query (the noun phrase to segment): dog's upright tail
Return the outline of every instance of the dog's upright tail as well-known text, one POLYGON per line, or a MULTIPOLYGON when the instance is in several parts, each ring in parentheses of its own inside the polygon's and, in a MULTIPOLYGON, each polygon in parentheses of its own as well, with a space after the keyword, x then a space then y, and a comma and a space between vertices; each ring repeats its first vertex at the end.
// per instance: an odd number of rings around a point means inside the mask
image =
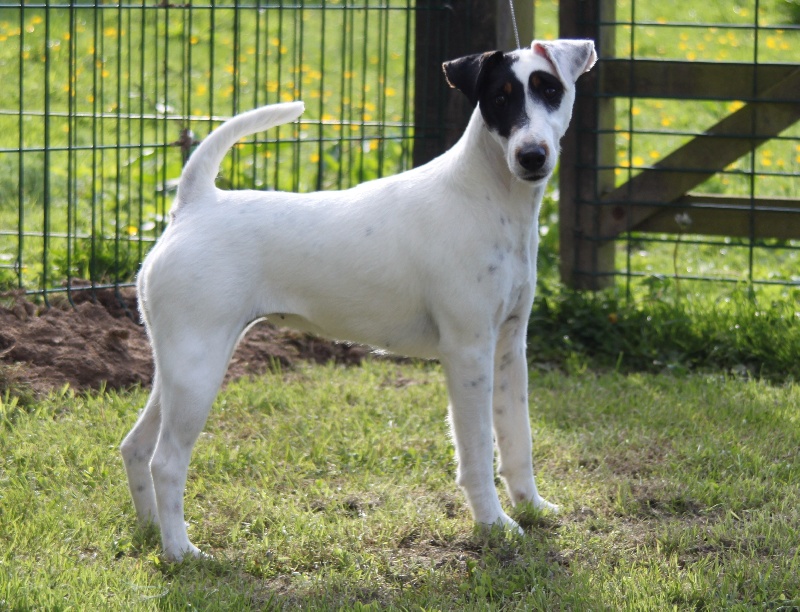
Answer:
POLYGON ((224 123, 207 136, 192 154, 182 172, 178 189, 178 201, 182 207, 196 199, 197 195, 209 192, 213 187, 222 161, 228 150, 240 139, 246 136, 288 123, 296 119, 303 113, 305 108, 303 102, 291 102, 265 106, 237 115, 224 123))

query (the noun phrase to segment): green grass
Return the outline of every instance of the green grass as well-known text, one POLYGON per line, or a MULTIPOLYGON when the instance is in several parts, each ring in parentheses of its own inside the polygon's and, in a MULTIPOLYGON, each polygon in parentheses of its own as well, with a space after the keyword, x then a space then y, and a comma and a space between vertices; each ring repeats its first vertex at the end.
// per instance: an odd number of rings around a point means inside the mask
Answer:
POLYGON ((230 385, 221 395, 194 454, 187 491, 187 518, 192 539, 215 557, 213 561, 172 565, 161 561, 155 533, 137 531, 117 446, 146 396, 138 391, 76 397, 67 391, 22 407, 7 399, 0 410, 0 608, 13 609, 320 609, 428 609, 789 609, 800 605, 800 492, 796 485, 800 478, 800 389, 795 384, 773 385, 715 374, 665 375, 574 372, 568 375, 533 371, 531 384, 534 456, 541 492, 564 509, 556 518, 522 510, 514 513, 527 529, 524 537, 473 532, 467 509, 454 484, 453 452, 447 436, 443 377, 438 366, 368 362, 361 368, 305 366, 230 385))

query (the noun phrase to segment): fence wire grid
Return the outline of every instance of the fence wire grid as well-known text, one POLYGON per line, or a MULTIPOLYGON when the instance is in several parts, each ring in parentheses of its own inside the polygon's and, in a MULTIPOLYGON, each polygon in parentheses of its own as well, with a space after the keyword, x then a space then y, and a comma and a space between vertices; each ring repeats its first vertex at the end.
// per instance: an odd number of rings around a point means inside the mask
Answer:
POLYGON ((130 282, 144 254, 163 230, 182 165, 195 143, 223 120, 240 111, 278 101, 305 100, 307 110, 298 124, 283 126, 237 145, 221 172, 220 186, 293 190, 337 189, 408 168, 412 162, 413 16, 408 0, 358 3, 328 0, 317 3, 232 2, 207 4, 51 2, 0 5, 0 64, 4 78, 0 99, 0 288, 21 288, 44 295, 57 291, 119 286, 130 282))
MULTIPOLYGON (((153 3, 46 0, 38 3, 0 2, 0 219, 0 289, 18 288, 39 294, 129 285, 146 251, 162 232, 181 167, 195 143, 230 115, 267 103, 303 99, 307 110, 301 121, 240 142, 224 162, 221 187, 298 190, 337 189, 410 168, 419 139, 438 139, 451 109, 443 100, 434 115, 417 114, 420 100, 441 83, 440 71, 420 80, 419 49, 440 51, 453 31, 436 29, 444 14, 472 11, 477 30, 463 33, 466 40, 478 40, 484 4, 411 0, 286 2, 153 3), (425 31, 425 41, 415 41, 415 32, 425 31)), ((800 8, 784 0, 716 0, 652 4, 634 0, 535 0, 535 33, 538 38, 587 37, 598 42, 599 65, 581 80, 571 135, 565 139, 558 189, 562 279, 576 287, 624 286, 629 294, 693 280, 778 287, 778 291, 800 293, 800 51, 800 8)))
POLYGON ((800 295, 800 252, 800 9, 796 3, 769 0, 650 3, 633 0, 575 2, 561 1, 561 33, 582 32, 597 39, 601 57, 594 77, 582 93, 581 112, 576 113, 578 151, 572 159, 578 170, 568 178, 579 182, 572 208, 562 210, 561 226, 567 225, 569 253, 561 253, 572 267, 563 275, 577 286, 596 288, 623 283, 629 294, 638 287, 652 288, 691 280, 779 287, 784 294, 800 295))

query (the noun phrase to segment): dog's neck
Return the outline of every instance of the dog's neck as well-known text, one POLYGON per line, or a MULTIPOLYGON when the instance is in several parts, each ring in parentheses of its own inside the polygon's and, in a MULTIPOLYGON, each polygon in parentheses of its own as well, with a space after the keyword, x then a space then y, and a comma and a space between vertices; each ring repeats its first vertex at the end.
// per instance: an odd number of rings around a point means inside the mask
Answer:
POLYGON ((465 131, 459 140, 442 158, 447 167, 451 181, 469 191, 491 188, 492 193, 519 212, 538 215, 538 209, 547 184, 535 184, 518 179, 509 169, 501 146, 487 128, 480 110, 476 107, 465 131))

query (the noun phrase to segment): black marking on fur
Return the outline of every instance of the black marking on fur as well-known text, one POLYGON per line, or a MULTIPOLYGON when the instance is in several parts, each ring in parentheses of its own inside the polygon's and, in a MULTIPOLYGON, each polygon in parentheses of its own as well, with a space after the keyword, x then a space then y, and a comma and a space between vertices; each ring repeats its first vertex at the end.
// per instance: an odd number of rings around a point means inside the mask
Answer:
POLYGON ((530 119, 525 108, 526 99, 529 95, 535 103, 542 104, 551 113, 560 107, 565 91, 565 87, 558 77, 545 71, 536 71, 531 74, 527 83, 521 83, 511 67, 520 59, 516 56, 496 51, 482 54, 469 55, 443 64, 444 71, 449 84, 463 92, 468 98, 473 106, 479 105, 484 119, 488 127, 504 138, 509 138, 513 131, 527 124, 530 119))
POLYGON ((534 71, 529 78, 529 87, 530 95, 537 101, 541 101, 550 112, 557 110, 560 106, 565 92, 564 87, 558 77, 544 71, 534 71))

